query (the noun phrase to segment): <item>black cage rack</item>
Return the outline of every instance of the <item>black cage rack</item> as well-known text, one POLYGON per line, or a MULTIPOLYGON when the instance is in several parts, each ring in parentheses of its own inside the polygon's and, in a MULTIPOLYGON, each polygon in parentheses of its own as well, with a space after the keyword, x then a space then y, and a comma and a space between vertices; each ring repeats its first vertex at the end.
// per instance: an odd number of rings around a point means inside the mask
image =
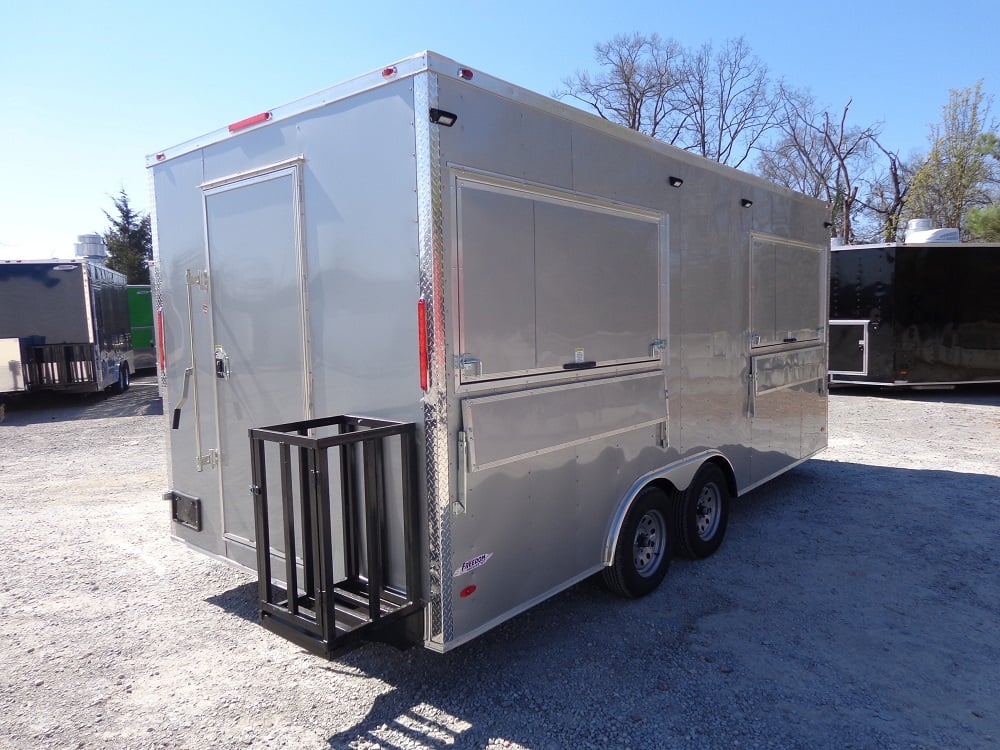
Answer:
POLYGON ((415 454, 415 424, 343 415, 249 430, 259 584, 259 605, 262 626, 313 652, 327 657, 356 644, 362 637, 373 637, 423 607, 422 578, 418 568, 420 549, 415 454), (399 550, 390 550, 390 517, 400 519, 405 582, 389 581, 388 559, 400 559, 399 550), (272 526, 280 518, 281 548, 272 547, 272 526), (275 565, 283 567, 284 583, 274 576, 275 565), (275 495, 281 504, 271 505, 275 495), (331 492, 333 482, 339 491, 331 492))

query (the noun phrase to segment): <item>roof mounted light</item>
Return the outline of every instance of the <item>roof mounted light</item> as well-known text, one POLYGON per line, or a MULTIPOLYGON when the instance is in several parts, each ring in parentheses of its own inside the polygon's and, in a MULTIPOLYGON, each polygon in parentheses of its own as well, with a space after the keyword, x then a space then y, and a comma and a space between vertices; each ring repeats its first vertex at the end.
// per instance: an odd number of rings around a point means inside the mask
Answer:
POLYGON ((460 68, 457 72, 458 77, 462 78, 464 80, 471 80, 474 76, 473 71, 467 68, 460 68))
POLYGON ((680 188, 683 184, 684 180, 682 178, 674 176, 670 176, 668 179, 669 185, 675 188, 680 188))
POLYGON ((229 133, 234 133, 252 126, 268 121, 272 118, 272 114, 269 110, 233 123, 228 126, 229 133))
POLYGON ((441 125, 445 127, 451 127, 457 120, 457 115, 446 111, 435 108, 431 108, 429 111, 430 122, 441 125))
POLYGON ((382 70, 381 74, 383 78, 390 78, 396 75, 398 69, 394 66, 388 66, 382 70))
POLYGON ((753 201, 749 199, 744 198, 742 199, 741 199, 740 203, 742 207, 747 208, 752 207, 753 203, 753 201))

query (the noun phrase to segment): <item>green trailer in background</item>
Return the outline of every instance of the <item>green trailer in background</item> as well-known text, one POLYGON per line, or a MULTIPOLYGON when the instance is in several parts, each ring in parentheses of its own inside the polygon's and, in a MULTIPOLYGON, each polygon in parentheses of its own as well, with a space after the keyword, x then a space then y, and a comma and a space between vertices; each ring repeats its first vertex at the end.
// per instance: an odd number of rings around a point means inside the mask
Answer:
POLYGON ((128 295, 128 305, 133 347, 135 354, 135 366, 137 370, 155 368, 156 362, 154 324, 154 316, 151 289, 151 285, 129 285, 127 289, 128 295))

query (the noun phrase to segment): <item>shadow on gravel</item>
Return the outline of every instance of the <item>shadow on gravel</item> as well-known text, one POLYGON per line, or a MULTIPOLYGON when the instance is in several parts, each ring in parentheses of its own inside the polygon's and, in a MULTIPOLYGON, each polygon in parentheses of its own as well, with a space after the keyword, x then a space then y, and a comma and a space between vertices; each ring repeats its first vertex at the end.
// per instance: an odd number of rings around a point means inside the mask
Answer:
POLYGON ((937 403, 950 403, 976 405, 1000 405, 1000 384, 971 384, 948 387, 891 388, 875 386, 833 386, 830 391, 832 396, 860 396, 886 398, 895 400, 937 403))
POLYGON ((249 622, 259 623, 259 619, 257 582, 250 582, 208 598, 204 601, 249 622))
MULTIPOLYGON (((842 747, 904 747, 911 738, 938 738, 943 746, 982 746, 999 725, 992 711, 1000 661, 1000 599, 995 594, 995 531, 1000 522, 1000 476, 880 467, 813 459, 735 502, 726 543, 714 557, 700 561, 676 560, 663 586, 646 598, 628 602, 610 595, 593 577, 444 655, 417 646, 402 652, 381 644, 366 644, 327 663, 315 656, 317 669, 386 684, 361 721, 328 737, 330 748, 423 747, 502 747, 506 741, 533 748, 735 746, 817 747, 836 738, 842 747), (728 706, 726 713, 706 717, 706 706, 728 706)), ((246 620, 257 620, 255 584, 249 583, 211 598, 210 602, 246 620)), ((317 713, 340 713, 334 696, 317 704, 317 713)))
POLYGON ((133 376, 131 387, 123 394, 113 394, 109 392, 79 394, 55 392, 44 392, 23 395, 5 401, 5 416, 0 426, 22 426, 41 423, 140 416, 159 416, 164 414, 155 374, 145 374, 141 371, 133 376))

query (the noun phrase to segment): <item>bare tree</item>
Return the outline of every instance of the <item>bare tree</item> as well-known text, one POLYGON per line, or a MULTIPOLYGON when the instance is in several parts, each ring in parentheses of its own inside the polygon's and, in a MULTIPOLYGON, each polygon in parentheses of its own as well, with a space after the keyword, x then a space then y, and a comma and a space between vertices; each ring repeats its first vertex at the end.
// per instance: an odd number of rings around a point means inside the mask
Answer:
POLYGON ((594 109, 601 117, 654 137, 660 137, 666 118, 675 112, 675 106, 671 99, 676 89, 681 63, 682 50, 675 41, 662 39, 655 33, 648 37, 635 33, 630 35, 617 35, 609 42, 595 44, 594 51, 600 72, 593 75, 587 71, 579 72, 563 81, 564 90, 554 92, 555 98, 574 98, 594 109))
POLYGON ((840 202, 839 211, 834 211, 835 227, 839 221, 840 234, 848 243, 855 240, 852 222, 857 206, 859 185, 856 179, 856 172, 864 169, 869 162, 872 145, 879 132, 874 128, 847 127, 847 116, 852 101, 848 100, 839 117, 832 117, 828 111, 823 113, 823 135, 836 163, 835 206, 840 202))
POLYGON ((835 160, 828 148, 825 136, 821 130, 813 127, 815 104, 810 94, 789 89, 782 86, 779 91, 784 106, 778 123, 783 136, 772 145, 762 150, 757 166, 758 174, 774 182, 810 196, 831 202, 836 173, 835 160))
POLYGON ((871 151, 879 133, 877 126, 859 127, 848 124, 850 100, 837 115, 819 108, 810 94, 782 86, 780 93, 783 104, 779 121, 783 136, 777 146, 766 151, 758 164, 758 172, 772 180, 825 200, 830 208, 836 234, 849 243, 855 240, 854 219, 864 208, 858 197, 863 175, 870 163, 871 151))
POLYGON ((884 242, 894 242, 901 237, 903 226, 903 214, 913 175, 913 169, 901 160, 897 153, 888 150, 876 138, 872 138, 872 145, 884 155, 886 161, 884 171, 869 180, 867 194, 863 204, 874 218, 877 224, 876 230, 879 239, 884 242))
POLYGON ((653 35, 617 35, 609 42, 594 45, 600 73, 579 72, 563 81, 563 89, 554 93, 554 97, 575 99, 590 107, 602 117, 720 162, 739 168, 759 145, 764 134, 775 126, 776 102, 770 94, 767 67, 754 55, 743 38, 728 41, 716 52, 710 44, 693 51, 685 50, 677 41, 653 35))
POLYGON ((685 54, 685 66, 679 85, 683 98, 680 104, 683 117, 678 119, 680 145, 703 156, 739 168, 749 157, 764 135, 776 125, 777 101, 769 92, 768 68, 753 54, 743 37, 726 41, 720 50, 714 51, 711 43, 685 54))

